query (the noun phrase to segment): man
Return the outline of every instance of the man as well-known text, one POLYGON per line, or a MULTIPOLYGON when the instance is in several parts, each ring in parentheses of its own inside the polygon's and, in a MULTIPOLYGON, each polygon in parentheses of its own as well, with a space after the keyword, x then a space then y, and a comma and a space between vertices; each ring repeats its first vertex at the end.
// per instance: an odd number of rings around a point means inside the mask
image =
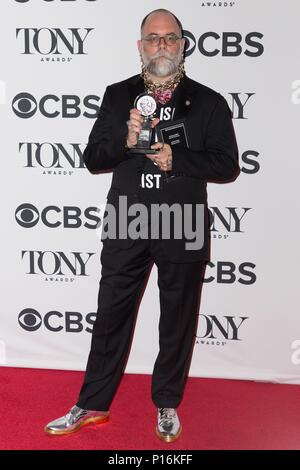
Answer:
MULTIPOLYGON (((120 198, 126 196, 128 205, 143 203, 148 210, 155 204, 177 204, 184 209, 186 204, 207 208, 206 180, 221 182, 235 178, 239 172, 237 147, 229 108, 224 98, 214 91, 186 77, 183 66, 184 42, 181 23, 170 11, 159 9, 148 14, 141 24, 141 38, 138 42, 143 68, 142 74, 110 86, 106 90, 97 120, 94 124, 84 156, 86 166, 93 174, 113 168, 113 178, 107 201, 118 211, 120 198), (135 99, 145 92, 154 97, 157 105, 156 116, 152 121, 153 137, 151 148, 158 150, 156 154, 139 155, 133 152, 141 132, 143 119, 140 111, 133 106, 135 99), (164 143, 158 129, 172 129, 175 122, 175 130, 169 141, 164 143)), ((44 430, 51 435, 69 434, 90 423, 103 423, 109 419, 109 408, 126 364, 138 304, 153 262, 157 265, 160 295, 159 352, 152 375, 152 399, 158 410, 156 433, 164 442, 171 442, 178 438, 182 429, 176 409, 181 401, 188 370, 195 333, 198 305, 205 263, 209 259, 208 226, 207 209, 200 222, 204 236, 203 243, 187 246, 187 236, 163 238, 160 228, 158 237, 117 237, 104 238, 101 256, 102 270, 98 302, 98 312, 93 330, 91 348, 84 381, 77 403, 66 415, 48 424, 44 430)), ((150 216, 140 224, 149 230, 155 228, 150 216)), ((193 223, 198 220, 194 210, 185 221, 193 223)), ((176 219, 171 231, 178 228, 176 219)))

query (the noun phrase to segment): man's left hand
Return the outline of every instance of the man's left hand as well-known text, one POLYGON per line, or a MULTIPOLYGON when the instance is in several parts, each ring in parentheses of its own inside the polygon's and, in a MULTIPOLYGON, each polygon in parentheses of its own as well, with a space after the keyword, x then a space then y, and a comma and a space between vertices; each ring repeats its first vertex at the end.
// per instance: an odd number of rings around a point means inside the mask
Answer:
POLYGON ((163 171, 171 171, 172 169, 172 150, 169 144, 165 144, 160 142, 158 142, 152 145, 151 144, 151 149, 159 149, 159 153, 152 155, 154 154, 146 154, 146 157, 150 159, 163 171))

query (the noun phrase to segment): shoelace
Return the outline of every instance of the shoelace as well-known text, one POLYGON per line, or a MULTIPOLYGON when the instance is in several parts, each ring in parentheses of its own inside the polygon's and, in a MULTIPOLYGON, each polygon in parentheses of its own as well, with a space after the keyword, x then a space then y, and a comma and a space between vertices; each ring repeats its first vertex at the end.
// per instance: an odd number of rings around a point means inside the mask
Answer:
POLYGON ((72 424, 77 420, 86 414, 86 411, 81 409, 75 405, 74 405, 66 416, 66 420, 70 422, 70 424, 72 424))
POLYGON ((171 423, 172 418, 176 417, 175 416, 175 412, 174 409, 170 408, 163 408, 159 409, 159 416, 160 414, 159 424, 163 423, 167 424, 171 423))

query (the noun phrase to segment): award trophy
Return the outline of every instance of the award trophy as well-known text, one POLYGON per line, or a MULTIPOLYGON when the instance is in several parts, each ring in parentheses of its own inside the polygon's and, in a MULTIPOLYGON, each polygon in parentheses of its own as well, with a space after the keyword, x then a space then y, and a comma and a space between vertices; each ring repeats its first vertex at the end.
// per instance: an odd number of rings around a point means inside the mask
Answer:
POLYGON ((134 107, 138 109, 141 112, 143 121, 142 122, 142 128, 139 134, 137 143, 135 146, 128 150, 128 153, 137 154, 153 154, 158 153, 159 150, 153 149, 150 148, 151 144, 151 138, 152 134, 151 121, 155 112, 157 107, 155 99, 150 95, 146 93, 142 93, 135 98, 134 107))

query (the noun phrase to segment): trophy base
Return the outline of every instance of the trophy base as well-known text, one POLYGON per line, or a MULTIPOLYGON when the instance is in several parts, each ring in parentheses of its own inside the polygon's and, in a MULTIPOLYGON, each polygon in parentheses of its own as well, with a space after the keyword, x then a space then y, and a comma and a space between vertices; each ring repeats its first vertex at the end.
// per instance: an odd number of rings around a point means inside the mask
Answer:
POLYGON ((155 149, 139 148, 138 148, 133 147, 128 150, 127 149, 127 153, 132 154, 138 154, 142 155, 149 154, 155 154, 159 153, 159 149, 155 149))

